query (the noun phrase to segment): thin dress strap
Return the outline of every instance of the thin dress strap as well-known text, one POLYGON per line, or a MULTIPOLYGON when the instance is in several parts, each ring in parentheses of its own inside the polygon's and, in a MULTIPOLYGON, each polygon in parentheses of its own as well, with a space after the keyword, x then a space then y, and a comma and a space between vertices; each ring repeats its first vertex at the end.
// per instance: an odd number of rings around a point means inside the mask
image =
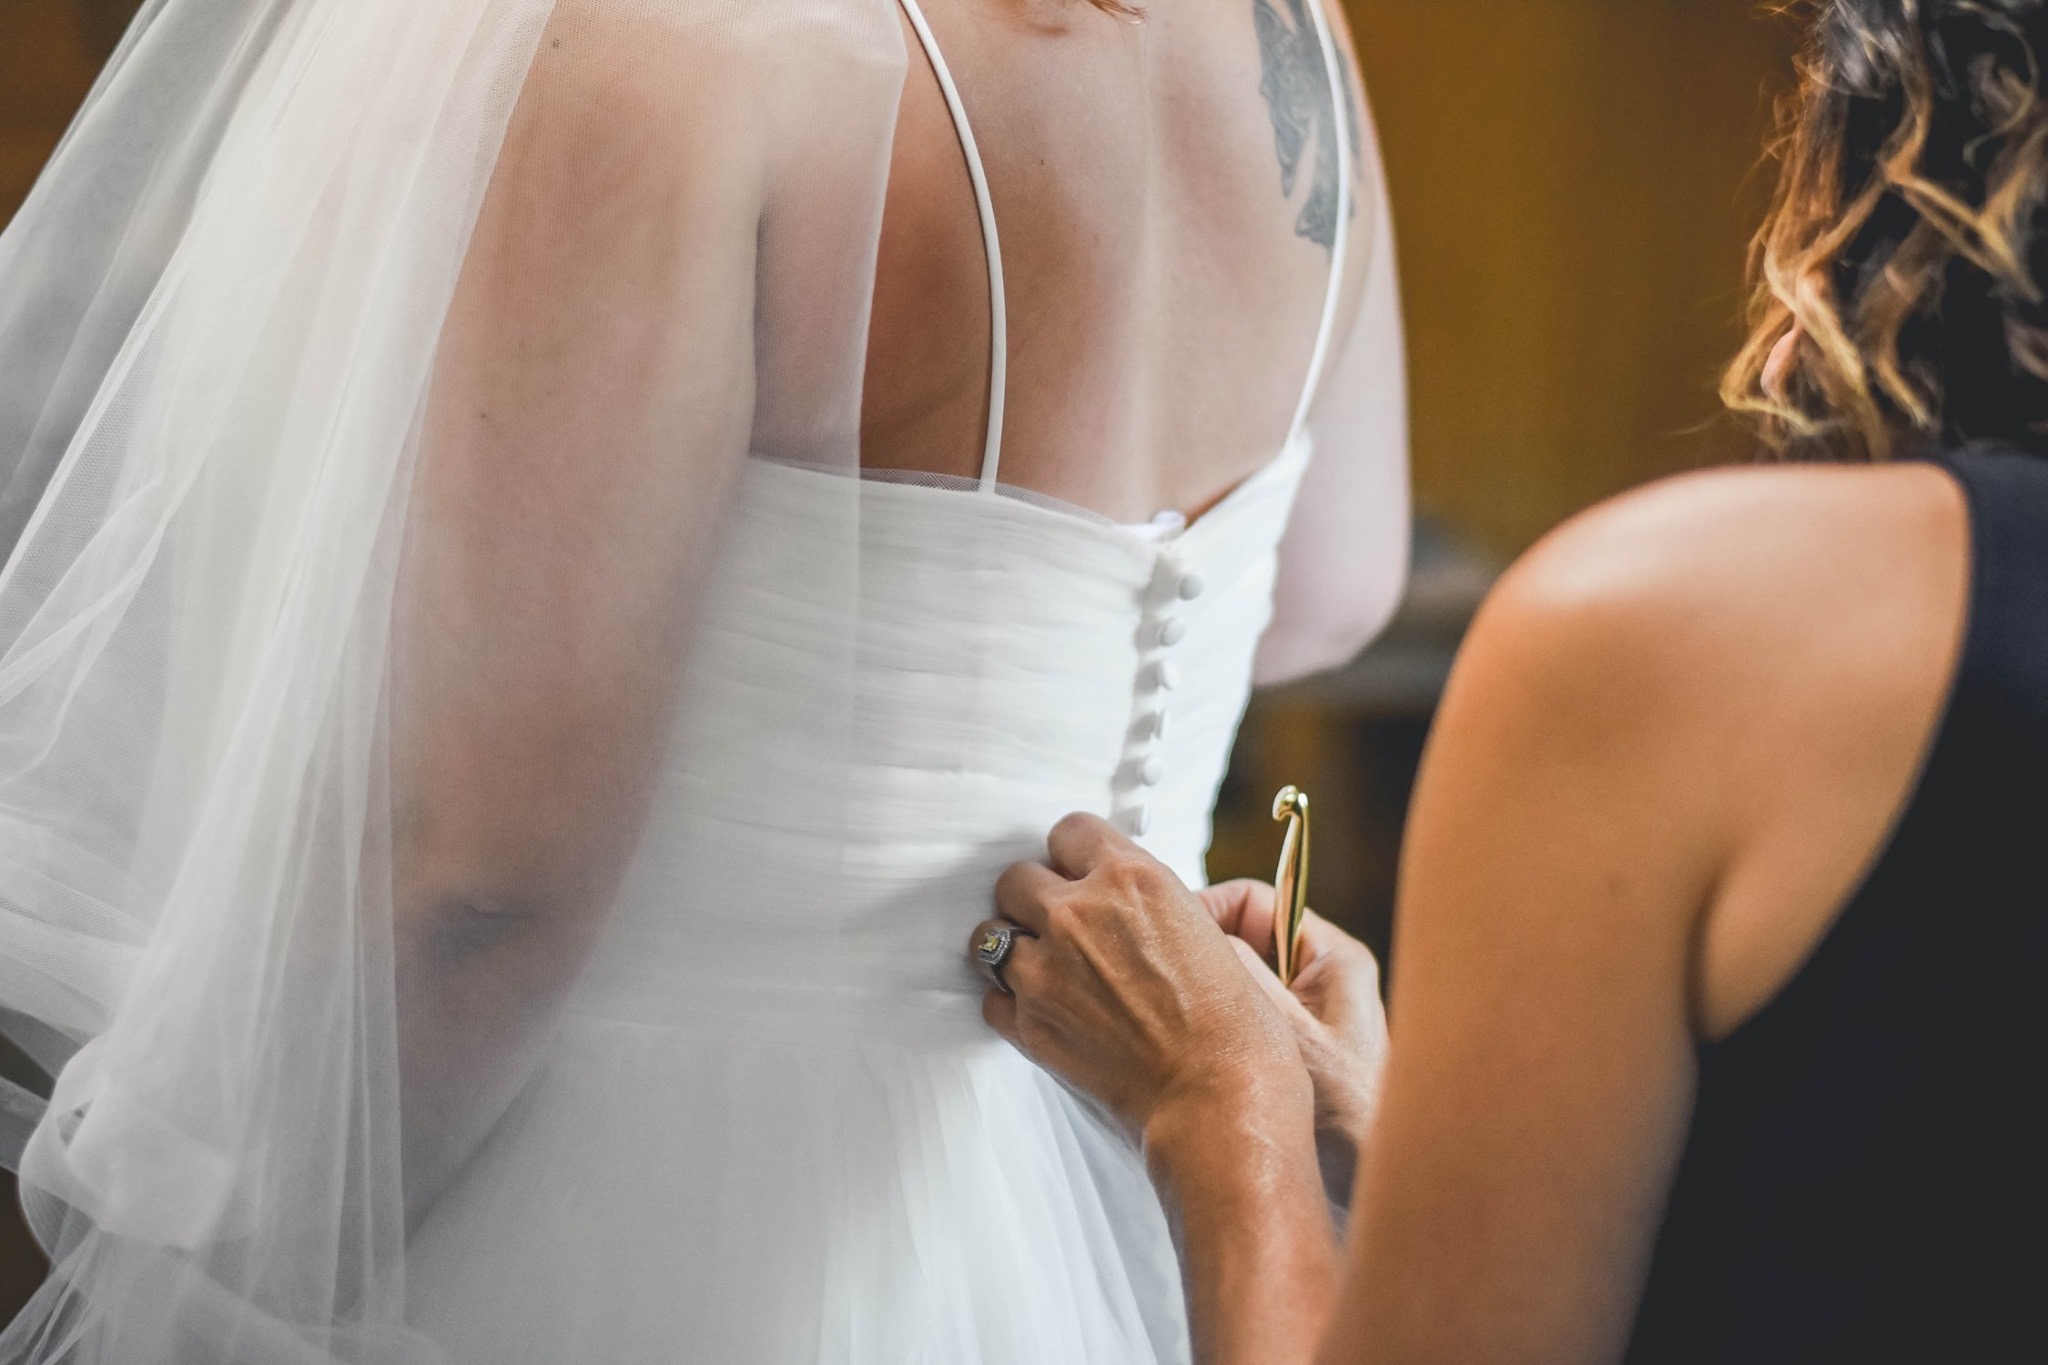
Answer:
MULTIPOLYGON (((918 0, 899 1, 929 61, 956 129, 974 193, 984 241, 989 284, 991 328, 988 418, 979 485, 979 492, 993 495, 998 487, 1007 384, 1007 314, 1004 270, 994 206, 983 162, 962 97, 918 0)), ((1287 438, 1289 446, 1300 435, 1318 391, 1332 339, 1340 300, 1352 209, 1352 150, 1346 128, 1344 76, 1321 0, 1311 0, 1307 6, 1315 26, 1333 106, 1332 134, 1336 143, 1337 196, 1331 267, 1314 347, 1287 438)))
POLYGON ((956 128, 976 200, 985 247, 990 298, 991 344, 988 421, 978 491, 988 495, 997 491, 1007 383, 1007 324, 1004 273, 997 223, 983 162, 957 85, 917 0, 901 0, 901 5, 929 60, 956 128))
POLYGON ((1325 66, 1333 106, 1332 135, 1336 144, 1337 195, 1332 243, 1332 259, 1322 312, 1306 377, 1287 435, 1290 446, 1304 429, 1326 366, 1340 304, 1353 203, 1352 188, 1352 150, 1346 114, 1348 99, 1342 66, 1321 0, 1308 0, 1307 7, 1313 18, 1325 66))

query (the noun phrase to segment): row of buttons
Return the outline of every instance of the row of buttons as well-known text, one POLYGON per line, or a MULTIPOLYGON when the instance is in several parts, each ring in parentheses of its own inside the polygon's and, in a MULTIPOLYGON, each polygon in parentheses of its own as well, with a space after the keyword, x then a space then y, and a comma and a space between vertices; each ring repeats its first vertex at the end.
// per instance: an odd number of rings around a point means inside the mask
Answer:
MULTIPOLYGON (((1148 595, 1146 617, 1141 626, 1141 639, 1148 642, 1150 655, 1139 671, 1139 687, 1149 693, 1149 708, 1138 715, 1130 728, 1124 771, 1136 781, 1136 797, 1163 782, 1167 768, 1160 748, 1169 730, 1168 696, 1181 684, 1180 664, 1168 653, 1185 640, 1189 629, 1187 618, 1171 611, 1177 604, 1194 602, 1207 590, 1205 580, 1197 573, 1184 570, 1170 555, 1162 554, 1152 590, 1148 595)), ((1152 820, 1150 804, 1138 799, 1122 812, 1123 825, 1135 836, 1142 838, 1150 831, 1152 820)))

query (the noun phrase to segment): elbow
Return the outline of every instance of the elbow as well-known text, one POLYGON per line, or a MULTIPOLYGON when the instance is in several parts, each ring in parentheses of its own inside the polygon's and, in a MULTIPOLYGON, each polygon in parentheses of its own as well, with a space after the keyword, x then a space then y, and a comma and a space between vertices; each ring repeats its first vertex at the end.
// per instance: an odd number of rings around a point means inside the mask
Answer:
POLYGON ((1259 648, 1253 680, 1260 687, 1282 684, 1341 668, 1350 663, 1382 634, 1394 618, 1404 598, 1409 573, 1405 543, 1401 554, 1370 572, 1354 575, 1346 582, 1329 583, 1314 601, 1301 603, 1294 611, 1278 611, 1259 648))
POLYGON ((394 887, 394 904, 401 947, 409 964, 434 971, 460 970, 470 965, 558 954, 587 940, 601 918, 621 869, 617 857, 572 856, 565 848, 530 848, 521 854, 499 847, 495 840, 463 840, 426 845, 414 841, 401 848, 394 887))
POLYGON ((612 782, 625 764, 605 762, 594 776, 557 759, 562 747, 549 744, 540 756, 515 765, 444 765, 444 772, 414 773, 393 825, 393 895, 400 931, 424 962, 446 966, 579 942, 604 918, 636 846, 646 800, 647 781, 612 782))
POLYGON ((445 889, 415 898, 415 910, 409 919, 410 937, 424 963, 442 967, 491 956, 504 950, 510 945, 551 931, 567 918, 562 908, 544 899, 525 897, 516 898, 475 894, 445 889))

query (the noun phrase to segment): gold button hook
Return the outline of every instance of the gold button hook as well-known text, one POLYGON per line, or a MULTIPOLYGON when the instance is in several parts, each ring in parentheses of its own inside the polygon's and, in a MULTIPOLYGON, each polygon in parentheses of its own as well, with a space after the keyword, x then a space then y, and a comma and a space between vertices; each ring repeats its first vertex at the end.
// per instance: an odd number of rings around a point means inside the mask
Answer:
POLYGON ((1309 802, 1306 794, 1291 784, 1275 795, 1272 819, 1286 825, 1275 883, 1274 932, 1276 971, 1282 983, 1291 985, 1298 965, 1299 939, 1306 910, 1309 867, 1309 802))

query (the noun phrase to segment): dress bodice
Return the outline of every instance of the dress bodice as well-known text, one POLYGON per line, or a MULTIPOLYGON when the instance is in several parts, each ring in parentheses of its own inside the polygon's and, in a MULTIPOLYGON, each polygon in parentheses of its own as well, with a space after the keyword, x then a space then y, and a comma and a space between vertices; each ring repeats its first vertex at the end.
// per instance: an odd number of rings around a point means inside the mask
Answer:
POLYGON ((732 531, 712 576, 656 798, 618 909, 579 994, 579 1008, 657 1018, 735 1011, 810 1027, 822 1010, 916 1032, 938 1017, 978 1027, 979 982, 960 947, 1006 864, 1043 854, 1046 829, 1077 809, 1111 818, 1190 882, 1200 883, 1213 802, 1249 694, 1255 649, 1270 616, 1277 550, 1310 449, 1299 438, 1186 529, 1157 537, 1028 498, 845 477, 754 459, 742 476, 732 531), (847 496, 858 497, 856 553, 821 551, 789 529, 829 518, 847 496), (859 617, 850 633, 839 618, 851 602, 859 617))
MULTIPOLYGON (((1312 359, 1281 451, 1189 526, 1140 531, 999 483, 1007 368, 1005 274, 994 205, 964 101, 917 0, 900 4, 930 62, 959 135, 986 247, 991 328, 987 426, 978 484, 955 489, 921 476, 859 478, 757 458, 744 462, 727 537, 705 594, 658 792, 622 896, 573 1007, 609 1017, 667 1023, 742 1016, 761 1030, 814 1034, 825 1019, 859 1036, 950 1037, 990 1045, 976 1006, 985 984, 967 968, 962 945, 1007 864, 1043 855, 1046 830, 1074 810, 1109 816, 1192 884, 1201 882, 1213 803, 1247 699, 1257 644, 1271 616, 1278 549, 1311 448, 1305 420, 1331 345, 1349 215, 1350 146, 1337 137, 1337 237, 1312 359)), ((1332 91, 1341 86, 1326 24, 1314 13, 1332 91)))

